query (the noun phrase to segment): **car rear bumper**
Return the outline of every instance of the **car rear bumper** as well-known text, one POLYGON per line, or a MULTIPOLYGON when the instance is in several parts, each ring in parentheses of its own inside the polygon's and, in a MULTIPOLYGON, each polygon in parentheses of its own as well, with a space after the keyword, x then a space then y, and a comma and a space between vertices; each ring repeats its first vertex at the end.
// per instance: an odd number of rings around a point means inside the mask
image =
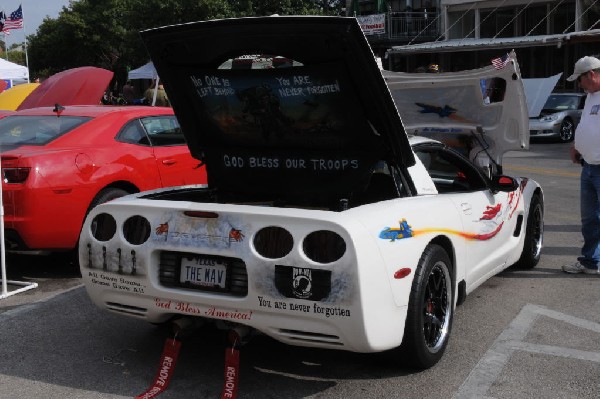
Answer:
MULTIPOLYGON (((183 204, 182 212, 173 209, 173 202, 164 201, 164 207, 137 208, 135 218, 143 218, 150 222, 144 228, 138 222, 132 230, 130 210, 126 200, 117 200, 93 209, 82 229, 79 247, 79 260, 83 281, 92 300, 99 307, 156 323, 164 322, 175 317, 197 317, 220 326, 245 325, 287 344, 363 352, 378 352, 399 346, 402 340, 408 303, 397 303, 392 292, 391 283, 377 244, 388 242, 374 239, 362 224, 334 212, 204 204, 201 208, 206 216, 219 216, 213 219, 184 215, 189 208, 183 204), (308 261, 303 242, 312 231, 334 231, 345 239, 346 251, 339 259, 326 263, 308 261), (285 226, 295 244, 287 255, 272 258, 261 256, 254 237, 267 226, 285 226), (219 264, 226 264, 226 283, 222 286, 216 284, 192 285, 183 277, 191 259, 206 261, 213 259, 219 264), (103 219, 109 214, 114 215, 115 223, 104 224, 103 219), (145 230, 145 241, 136 235, 145 230)), ((278 238, 271 238, 268 242, 275 246, 278 238)), ((402 281, 409 286, 411 281, 402 281)))
POLYGON ((389 301, 380 304, 377 315, 363 313, 362 302, 377 301, 377 298, 364 298, 357 294, 353 303, 339 305, 329 302, 302 300, 291 298, 264 298, 251 287, 256 284, 251 282, 249 291, 242 296, 225 293, 212 293, 177 287, 169 287, 160 282, 160 270, 149 270, 149 276, 138 276, 127 274, 82 265, 82 277, 89 295, 97 306, 114 312, 157 323, 180 317, 200 318, 221 327, 232 328, 238 324, 252 328, 281 342, 291 345, 345 350, 364 353, 381 351, 397 347, 402 341, 407 307, 393 306, 389 301))
POLYGON ((27 251, 31 249, 25 244, 25 242, 16 230, 8 228, 4 232, 4 237, 5 249, 8 251, 27 251))

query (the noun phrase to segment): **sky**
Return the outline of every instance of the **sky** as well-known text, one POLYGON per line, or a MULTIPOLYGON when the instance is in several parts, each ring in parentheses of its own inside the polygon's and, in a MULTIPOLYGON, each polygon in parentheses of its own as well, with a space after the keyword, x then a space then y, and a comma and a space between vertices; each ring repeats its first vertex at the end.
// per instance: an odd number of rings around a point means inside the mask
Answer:
POLYGON ((11 30, 9 35, 4 35, 4 39, 8 46, 17 43, 22 43, 25 39, 25 34, 29 35, 35 33, 46 16, 53 18, 57 18, 59 13, 63 7, 69 5, 69 0, 0 0, 0 10, 3 10, 8 17, 13 11, 18 9, 19 5, 22 5, 24 24, 24 29, 11 30))

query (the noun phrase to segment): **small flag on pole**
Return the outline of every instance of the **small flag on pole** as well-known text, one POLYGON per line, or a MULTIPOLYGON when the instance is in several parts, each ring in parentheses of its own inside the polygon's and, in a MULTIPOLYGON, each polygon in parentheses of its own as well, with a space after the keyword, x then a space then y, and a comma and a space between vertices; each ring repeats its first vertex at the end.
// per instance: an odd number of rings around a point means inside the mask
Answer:
POLYGON ((509 54, 504 55, 504 56, 492 59, 491 62, 495 69, 499 70, 504 68, 508 63, 510 61, 510 57, 509 54))
POLYGON ((8 18, 2 11, 1 17, 3 17, 2 24, 3 22, 2 33, 10 34, 9 30, 18 29, 23 29, 23 19, 22 6, 20 5, 18 9, 11 13, 8 18))

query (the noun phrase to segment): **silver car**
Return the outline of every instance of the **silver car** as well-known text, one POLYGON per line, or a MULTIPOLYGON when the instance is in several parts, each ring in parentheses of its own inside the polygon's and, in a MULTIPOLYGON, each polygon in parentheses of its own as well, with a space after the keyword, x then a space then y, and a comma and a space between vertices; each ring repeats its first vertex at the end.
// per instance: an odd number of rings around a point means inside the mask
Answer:
POLYGON ((585 93, 552 93, 548 98, 539 116, 529 120, 530 138, 550 138, 557 139, 561 142, 568 142, 573 140, 575 133, 575 129, 580 120, 585 100, 585 93))

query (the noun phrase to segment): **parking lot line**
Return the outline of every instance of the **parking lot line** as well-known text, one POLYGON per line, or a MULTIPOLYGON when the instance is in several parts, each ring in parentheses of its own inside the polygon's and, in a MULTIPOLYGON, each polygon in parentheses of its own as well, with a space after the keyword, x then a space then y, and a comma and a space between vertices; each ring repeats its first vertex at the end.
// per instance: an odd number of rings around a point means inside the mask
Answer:
POLYGON ((453 398, 457 399, 476 398, 489 398, 486 394, 490 388, 498 378, 513 353, 519 351, 569 358, 600 363, 600 352, 584 351, 563 347, 537 344, 524 341, 524 339, 535 322, 540 315, 548 317, 580 327, 591 331, 600 333, 600 324, 568 315, 539 306, 527 303, 509 325, 498 337, 487 352, 476 365, 453 398))

